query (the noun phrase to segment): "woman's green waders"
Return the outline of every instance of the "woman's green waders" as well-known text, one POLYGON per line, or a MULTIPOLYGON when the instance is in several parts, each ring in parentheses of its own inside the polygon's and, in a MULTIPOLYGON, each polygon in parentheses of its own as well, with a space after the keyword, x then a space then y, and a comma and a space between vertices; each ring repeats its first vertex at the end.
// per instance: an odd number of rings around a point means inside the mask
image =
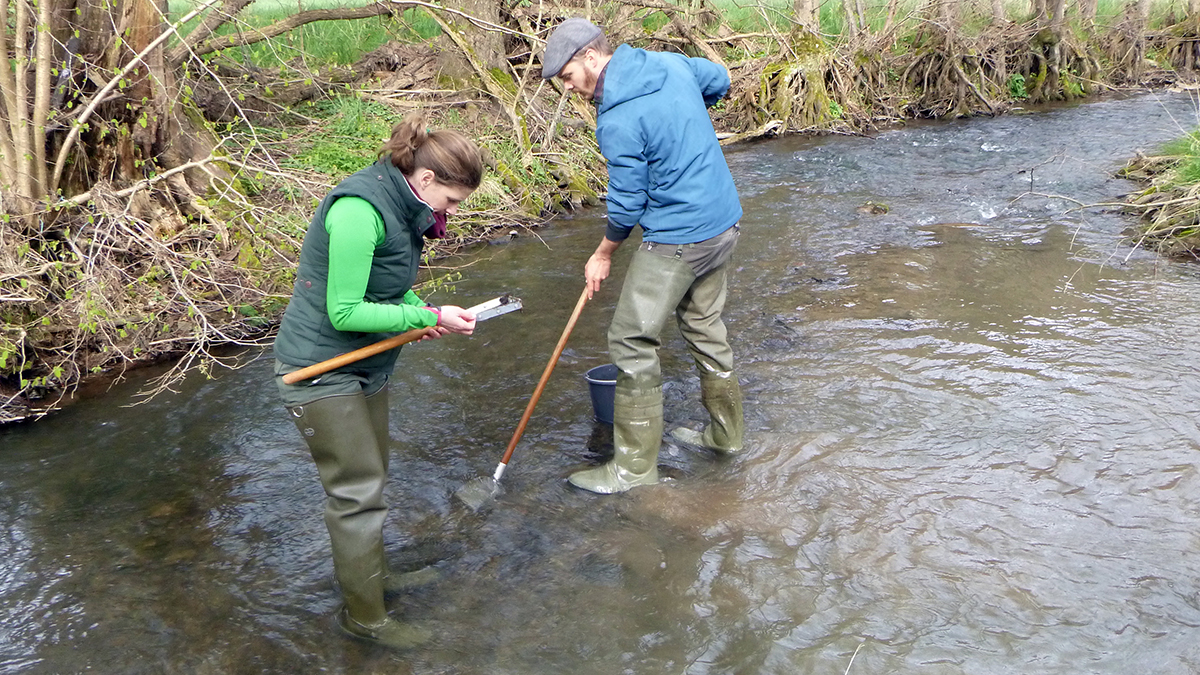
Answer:
POLYGON ((686 260, 686 247, 643 244, 634 254, 609 331, 610 356, 618 371, 614 403, 614 458, 606 464, 572 474, 568 479, 572 485, 603 495, 658 482, 657 459, 663 433, 662 379, 657 350, 661 345, 660 335, 670 314, 674 312, 682 334, 703 378, 719 377, 735 386, 720 399, 729 403, 712 408, 718 397, 706 397, 704 402, 715 422, 710 427, 720 426, 722 440, 736 438, 736 448, 730 444, 729 451, 740 449, 743 425, 740 390, 733 369, 733 359, 721 313, 726 299, 727 261, 697 278, 686 260))
POLYGON ((384 593, 389 581, 382 539, 382 529, 387 510, 383 497, 388 465, 388 389, 384 386, 370 396, 361 393, 332 395, 289 408, 293 420, 308 445, 327 495, 325 518, 331 541, 336 575, 345 603, 338 615, 339 625, 352 635, 396 648, 411 648, 427 640, 432 636, 426 629, 403 624, 388 616, 384 602, 384 593))

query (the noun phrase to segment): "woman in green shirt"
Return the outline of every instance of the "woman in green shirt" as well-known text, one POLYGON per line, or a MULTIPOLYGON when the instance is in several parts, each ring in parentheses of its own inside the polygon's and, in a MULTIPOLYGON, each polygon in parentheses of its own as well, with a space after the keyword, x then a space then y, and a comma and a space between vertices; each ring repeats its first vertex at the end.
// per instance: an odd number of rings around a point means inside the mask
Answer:
POLYGON ((426 339, 452 333, 471 335, 476 318, 458 305, 429 306, 413 293, 425 238, 445 237, 445 220, 480 185, 483 168, 479 150, 470 140, 455 131, 426 129, 424 116, 413 115, 396 125, 377 162, 346 178, 322 200, 304 238, 293 293, 275 344, 275 378, 284 403, 310 449, 327 496, 325 519, 330 534, 336 575, 345 603, 337 615, 340 626, 352 635, 399 648, 415 646, 429 637, 426 630, 391 619, 384 606, 384 592, 397 581, 389 576, 383 553, 382 528, 388 510, 382 493, 387 477, 389 437, 387 383, 400 352, 397 348, 291 385, 282 382, 283 375, 414 328, 429 328, 426 339))

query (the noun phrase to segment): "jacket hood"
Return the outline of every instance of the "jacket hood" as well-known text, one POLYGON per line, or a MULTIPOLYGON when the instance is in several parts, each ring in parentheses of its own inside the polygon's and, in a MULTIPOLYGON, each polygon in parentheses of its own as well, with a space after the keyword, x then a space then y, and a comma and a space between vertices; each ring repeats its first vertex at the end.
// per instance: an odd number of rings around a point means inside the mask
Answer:
POLYGON ((602 112, 633 99, 657 92, 662 88, 667 76, 667 71, 663 66, 648 58, 645 51, 622 44, 615 51, 609 63, 605 74, 601 103, 597 112, 602 112))

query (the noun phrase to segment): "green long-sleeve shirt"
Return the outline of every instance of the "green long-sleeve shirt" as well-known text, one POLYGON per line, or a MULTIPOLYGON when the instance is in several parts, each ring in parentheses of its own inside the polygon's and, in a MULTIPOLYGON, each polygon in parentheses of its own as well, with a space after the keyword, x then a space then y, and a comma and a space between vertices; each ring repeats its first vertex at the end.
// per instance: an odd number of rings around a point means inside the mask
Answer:
POLYGON ((337 330, 369 333, 382 332, 398 332, 437 325, 437 314, 426 308, 426 304, 411 289, 407 291, 401 304, 393 305, 366 302, 364 298, 375 248, 384 242, 385 228, 381 216, 369 202, 362 198, 346 196, 339 199, 331 206, 325 220, 325 228, 329 235, 328 281, 326 299, 331 322, 337 330))

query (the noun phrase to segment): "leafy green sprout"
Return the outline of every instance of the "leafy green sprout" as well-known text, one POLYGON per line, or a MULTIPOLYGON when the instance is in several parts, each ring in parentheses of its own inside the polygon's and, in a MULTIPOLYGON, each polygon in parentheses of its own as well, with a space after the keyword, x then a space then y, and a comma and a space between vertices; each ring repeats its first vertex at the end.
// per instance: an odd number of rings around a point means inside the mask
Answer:
POLYGON ((1013 73, 1008 80, 1008 89, 1010 97, 1016 100, 1023 100, 1027 98, 1028 94, 1026 86, 1026 79, 1022 73, 1013 73))

